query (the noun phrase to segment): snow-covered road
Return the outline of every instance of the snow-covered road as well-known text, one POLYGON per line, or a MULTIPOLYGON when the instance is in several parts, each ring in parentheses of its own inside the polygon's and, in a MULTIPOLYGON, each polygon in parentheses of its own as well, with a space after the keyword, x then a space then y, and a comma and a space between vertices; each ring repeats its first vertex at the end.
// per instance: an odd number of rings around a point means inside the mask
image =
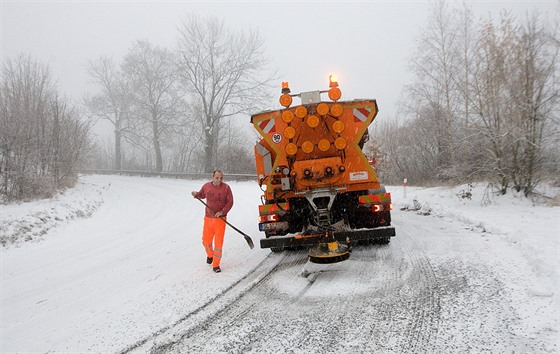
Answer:
POLYGON ((534 305, 547 306, 550 299, 540 300, 524 295, 517 302, 512 299, 511 275, 502 276, 507 270, 488 248, 478 246, 481 240, 469 231, 439 222, 428 226, 424 216, 406 215, 407 222, 395 222, 400 234, 390 244, 355 247, 348 261, 331 265, 315 265, 307 261, 306 252, 285 252, 279 263, 276 255, 270 258, 270 273, 250 290, 239 293, 235 301, 221 304, 222 312, 198 321, 193 318, 184 318, 186 326, 178 326, 172 337, 168 333, 136 352, 155 351, 173 353, 217 352, 228 353, 273 353, 286 352, 311 353, 404 352, 410 353, 487 352, 521 352, 530 353, 555 352, 554 333, 533 333, 535 328, 528 327, 518 309, 528 301, 534 301, 534 305), (448 247, 433 247, 440 250, 431 251, 431 245, 445 239, 448 247))
POLYGON ((462 200, 451 190, 409 188, 405 199, 402 188, 390 187, 396 207, 392 218, 398 234, 389 245, 356 246, 347 261, 331 265, 308 264, 305 251, 274 254, 259 248, 256 217, 260 191, 254 182, 230 182, 236 201, 228 220, 252 236, 257 248, 250 250, 242 237, 228 228, 221 274, 214 274, 206 263, 200 240, 203 207, 188 194, 204 182, 115 176, 85 176, 78 187, 53 201, 0 207, 0 237, 24 233, 33 241, 1 249, 1 352, 179 352, 511 352, 558 352, 559 207, 535 206, 518 198, 497 200, 490 206, 480 207, 482 195, 473 190, 473 200, 462 200), (398 210, 401 206, 411 205, 414 198, 430 215, 398 210), (91 217, 73 217, 91 213, 91 217))

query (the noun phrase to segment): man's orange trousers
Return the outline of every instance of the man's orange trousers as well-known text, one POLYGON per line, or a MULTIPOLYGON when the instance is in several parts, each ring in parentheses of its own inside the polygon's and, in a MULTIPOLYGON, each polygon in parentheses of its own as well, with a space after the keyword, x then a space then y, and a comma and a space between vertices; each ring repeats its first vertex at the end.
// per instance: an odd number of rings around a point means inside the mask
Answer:
MULTIPOLYGON (((224 236, 226 227, 226 223, 220 218, 212 218, 205 215, 204 222, 202 239, 202 243, 206 251, 207 257, 213 258, 213 262, 212 267, 218 267, 220 264, 222 256, 222 249, 224 240, 224 236)), ((223 217, 225 219, 227 218, 223 217)))

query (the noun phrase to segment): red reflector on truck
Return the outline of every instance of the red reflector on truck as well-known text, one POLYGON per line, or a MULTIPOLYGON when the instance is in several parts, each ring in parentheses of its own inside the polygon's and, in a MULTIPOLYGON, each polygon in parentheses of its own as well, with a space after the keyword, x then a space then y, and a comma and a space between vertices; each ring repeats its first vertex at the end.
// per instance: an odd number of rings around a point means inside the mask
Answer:
POLYGON ((263 215, 259 216, 259 222, 270 222, 279 221, 279 215, 277 214, 270 214, 266 215, 263 215))

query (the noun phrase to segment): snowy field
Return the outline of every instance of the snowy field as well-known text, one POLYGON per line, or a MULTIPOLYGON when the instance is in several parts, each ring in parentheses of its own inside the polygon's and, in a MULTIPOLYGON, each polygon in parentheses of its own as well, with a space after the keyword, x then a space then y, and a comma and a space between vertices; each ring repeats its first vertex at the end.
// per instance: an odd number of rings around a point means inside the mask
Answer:
MULTIPOLYGON (((204 323, 197 331, 210 333, 217 324, 213 314, 221 314, 218 319, 258 315, 254 320, 281 324, 275 317, 298 318, 299 298, 330 298, 344 306, 339 294, 346 293, 362 299, 375 297, 374 281, 381 283, 395 271, 402 271, 398 292, 401 296, 414 297, 414 287, 409 293, 406 283, 414 274, 414 265, 432 269, 430 288, 437 296, 430 297, 430 304, 438 314, 423 325, 431 333, 414 347, 397 341, 380 344, 374 340, 349 345, 335 344, 330 350, 302 343, 295 351, 336 352, 374 351, 469 352, 559 352, 559 330, 560 209, 557 189, 540 190, 546 197, 530 200, 509 192, 506 196, 496 196, 480 185, 445 188, 388 187, 394 202, 393 222, 398 234, 385 249, 357 249, 326 278, 305 261, 305 254, 284 252, 277 255, 259 247, 257 217, 261 191, 255 182, 229 182, 236 202, 227 220, 253 238, 256 247, 251 251, 241 235, 227 228, 221 274, 215 274, 205 262, 205 254, 200 243, 204 206, 189 195, 192 190, 198 190, 204 181, 95 175, 82 177, 77 187, 53 199, 0 207, 1 275, 0 349, 1 353, 46 352, 89 352, 94 353, 147 352, 155 348, 162 352, 208 352, 214 346, 216 352, 275 352, 283 351, 265 338, 250 347, 235 346, 238 331, 207 347, 185 334, 196 324, 204 323), (283 317, 278 315, 259 294, 271 296, 270 290, 263 291, 262 282, 272 289, 281 289, 292 302, 283 317), (378 267, 362 274, 373 283, 357 285, 336 275, 359 273, 365 263, 378 267), (252 297, 259 308, 253 315, 235 305, 252 297), (403 259, 395 269, 383 269, 383 259, 395 259, 400 253, 403 259)), ((303 322, 292 331, 295 338, 309 332, 315 323, 303 322)), ((395 321, 406 321, 418 311, 404 312, 395 321)), ((231 330, 248 332, 248 323, 231 330)), ((370 316, 388 317, 390 312, 370 316)))

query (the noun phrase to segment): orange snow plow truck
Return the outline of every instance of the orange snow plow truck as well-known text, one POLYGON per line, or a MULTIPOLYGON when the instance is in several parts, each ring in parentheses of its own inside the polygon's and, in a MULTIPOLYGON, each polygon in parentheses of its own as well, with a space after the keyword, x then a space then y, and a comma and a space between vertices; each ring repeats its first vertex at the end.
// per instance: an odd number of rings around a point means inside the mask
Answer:
POLYGON ((261 248, 270 248, 274 252, 303 247, 309 248, 309 260, 316 263, 332 263, 342 261, 349 257, 350 247, 354 244, 381 243, 386 245, 396 233, 391 224, 391 196, 380 183, 375 170, 362 150, 365 143, 369 138, 368 128, 379 110, 374 99, 339 101, 342 94, 335 77, 331 76, 328 90, 290 94, 289 84, 283 81, 280 102, 284 109, 262 112, 251 116, 251 122, 261 137, 254 148, 258 182, 264 193, 259 208, 259 228, 267 237, 260 240, 261 248), (292 106, 293 97, 299 97, 302 104, 292 106), (322 94, 327 94, 330 100, 322 101, 322 94))

